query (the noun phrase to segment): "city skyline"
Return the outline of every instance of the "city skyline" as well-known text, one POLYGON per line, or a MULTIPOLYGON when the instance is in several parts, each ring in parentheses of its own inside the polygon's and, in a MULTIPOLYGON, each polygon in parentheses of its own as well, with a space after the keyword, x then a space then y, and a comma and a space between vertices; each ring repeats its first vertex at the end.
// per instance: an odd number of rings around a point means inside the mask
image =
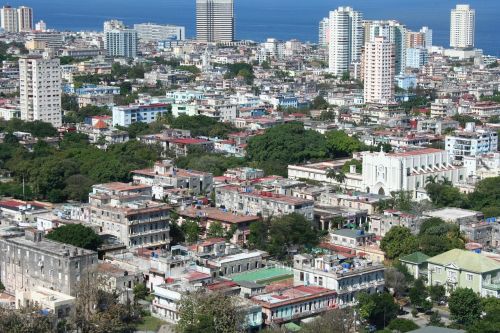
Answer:
MULTIPOLYGON (((422 1, 417 4, 400 4, 393 0, 384 1, 389 5, 383 10, 366 1, 329 4, 315 0, 309 2, 307 7, 293 2, 288 6, 286 10, 278 13, 272 10, 279 8, 280 1, 269 3, 258 0, 253 2, 239 1, 235 2, 236 38, 263 41, 268 37, 272 37, 284 40, 296 38, 302 41, 308 41, 317 42, 317 25, 320 19, 329 11, 341 5, 354 5, 356 10, 362 11, 366 19, 377 19, 381 20, 392 19, 400 21, 411 29, 417 29, 422 26, 429 26, 434 32, 435 45, 449 46, 449 32, 450 11, 456 4, 449 1, 443 1, 430 7, 428 1, 422 1), (294 17, 289 14, 294 10, 300 10, 302 16, 294 17), (266 8, 266 15, 257 12, 260 7, 266 8), (417 15, 409 15, 409 11, 404 9, 409 9, 417 15), (292 30, 291 21, 296 28, 292 30)), ((104 20, 115 18, 122 19, 129 25, 146 22, 181 25, 186 27, 186 37, 191 38, 195 37, 195 1, 172 0, 167 4, 152 0, 147 0, 143 7, 132 3, 112 10, 109 5, 100 3, 94 15, 90 14, 89 9, 84 6, 78 7, 77 11, 70 10, 64 3, 60 3, 56 0, 49 0, 42 7, 38 2, 28 1, 14 1, 12 5, 23 5, 32 6, 35 10, 36 21, 42 19, 52 28, 63 30, 98 30, 104 20), (145 8, 148 4, 157 10, 146 13, 145 8)), ((467 2, 476 10, 478 18, 476 25, 477 36, 475 46, 483 49, 486 54, 496 55, 500 54, 500 46, 495 42, 495 32, 493 28, 495 19, 493 9, 475 0, 467 2)))

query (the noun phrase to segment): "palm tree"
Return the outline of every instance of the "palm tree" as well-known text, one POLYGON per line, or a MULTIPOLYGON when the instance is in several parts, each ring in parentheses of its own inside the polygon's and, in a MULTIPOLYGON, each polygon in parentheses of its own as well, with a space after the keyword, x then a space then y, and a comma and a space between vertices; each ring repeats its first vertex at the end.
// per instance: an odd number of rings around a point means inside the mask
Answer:
POLYGON ((426 184, 435 184, 437 181, 438 176, 436 175, 430 175, 426 177, 426 184))
POLYGON ((451 186, 452 184, 452 183, 446 176, 442 176, 442 180, 439 183, 446 186, 451 186))
POLYGON ((328 168, 326 173, 326 177, 331 179, 335 179, 337 176, 337 171, 333 168, 328 168))
POLYGON ((334 178, 337 182, 342 183, 344 183, 346 178, 346 176, 344 172, 341 171, 337 173, 334 178))

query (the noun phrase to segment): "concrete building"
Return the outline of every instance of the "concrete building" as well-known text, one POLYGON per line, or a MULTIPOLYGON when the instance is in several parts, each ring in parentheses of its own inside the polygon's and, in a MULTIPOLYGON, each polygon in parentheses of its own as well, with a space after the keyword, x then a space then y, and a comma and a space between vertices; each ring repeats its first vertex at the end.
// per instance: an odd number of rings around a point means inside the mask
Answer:
POLYGON ((17 9, 12 7, 8 5, 4 5, 0 10, 1 22, 1 28, 6 32, 14 33, 19 32, 18 15, 17 9))
POLYGON ((500 297, 500 263, 483 255, 465 250, 454 249, 441 254, 427 259, 427 270, 428 274, 427 279, 429 285, 443 285, 448 295, 458 288, 469 288, 483 297, 500 297))
POLYGON ((307 286, 302 285, 282 290, 260 295, 254 296, 251 300, 262 307, 262 314, 265 319, 264 321, 266 325, 280 325, 291 321, 303 319, 308 317, 315 316, 338 307, 337 302, 337 292, 326 288, 315 286, 307 286))
POLYGON ((451 10, 450 37, 450 48, 466 49, 470 49, 474 47, 475 33, 475 10, 468 5, 460 4, 455 8, 451 10))
POLYGON ((350 64, 361 60, 361 51, 363 44, 363 29, 362 22, 363 18, 362 13, 355 11, 350 7, 340 7, 334 11, 331 11, 329 16, 330 28, 329 59, 329 71, 335 75, 340 76, 349 71, 350 64))
POLYGON ((140 24, 134 24, 134 30, 137 30, 138 39, 143 42, 156 42, 164 40, 185 40, 185 27, 181 26, 169 25, 165 25, 150 23, 144 23, 140 24))
POLYGON ((106 183, 92 186, 93 191, 89 195, 89 201, 91 213, 89 222, 93 225, 99 228, 99 233, 112 236, 127 246, 132 248, 139 247, 164 247, 168 245, 170 241, 169 234, 169 217, 171 207, 166 204, 151 201, 151 187, 143 185, 131 185, 123 183, 106 183))
POLYGON ((390 104, 394 99, 394 77, 395 73, 394 50, 394 44, 390 42, 384 37, 376 37, 373 42, 369 42, 365 44, 364 59, 363 63, 364 71, 364 99, 365 103, 390 104))
POLYGON ((196 37, 198 41, 205 42, 231 42, 235 40, 234 21, 234 0, 196 0, 196 37))
POLYGON ((463 161, 464 157, 476 156, 492 152, 497 152, 498 148, 498 132, 484 129, 476 129, 475 124, 473 123, 467 123, 465 129, 461 131, 457 131, 452 135, 447 135, 445 138, 445 148, 453 160, 459 161, 463 161))
POLYGON ((356 295, 361 292, 366 292, 370 294, 383 291, 385 285, 384 274, 385 269, 383 263, 373 263, 368 260, 355 258, 351 259, 352 264, 346 263, 347 258, 340 255, 326 255, 315 257, 308 255, 299 255, 294 256, 293 262, 294 278, 294 286, 316 286, 325 288, 336 291, 337 295, 337 302, 338 306, 347 306, 356 304, 356 295))
POLYGON ((409 68, 419 69, 419 68, 428 63, 428 49, 427 49, 423 47, 418 47, 416 48, 408 48, 406 51, 406 67, 409 68))
POLYGON ((133 58, 137 57, 137 51, 138 47, 137 43, 138 35, 136 30, 132 29, 115 29, 113 30, 109 30, 105 32, 105 45, 107 56, 112 57, 116 57, 133 58))
POLYGON ((253 270, 259 269, 264 267, 264 257, 268 256, 267 252, 256 250, 255 251, 243 252, 211 259, 207 261, 207 265, 212 268, 212 275, 215 275, 215 277, 227 276, 253 270))
POLYGON ((272 216, 278 216, 287 215, 293 213, 297 213, 303 215, 309 220, 313 220, 313 211, 314 201, 295 197, 268 192, 258 191, 249 187, 227 186, 216 188, 216 203, 217 207, 223 207, 229 211, 241 214, 260 215, 265 218, 272 216))
POLYGON ((103 30, 105 34, 107 31, 116 30, 126 29, 124 22, 119 20, 108 20, 103 23, 103 30))
POLYGON ((45 58, 38 56, 26 56, 19 60, 21 119, 28 121, 33 121, 38 120, 50 123, 57 128, 62 125, 61 92, 61 73, 60 62, 58 58, 53 59, 45 58))
POLYGON ((35 291, 38 286, 73 296, 76 294, 79 280, 85 277, 97 264, 97 256, 96 252, 49 240, 43 238, 43 232, 28 228, 24 236, 4 237, 0 238, 0 249, 3 253, 0 257, 0 277, 5 287, 6 292, 10 293, 35 291))
POLYGON ((371 153, 367 152, 363 153, 363 170, 362 174, 364 190, 369 193, 388 194, 392 192, 403 191, 411 191, 414 198, 420 199, 420 193, 423 189, 429 176, 434 176, 438 179, 445 177, 454 184, 465 180, 465 168, 457 166, 451 164, 450 156, 447 151, 430 148, 426 148, 404 152, 392 153, 377 152, 371 153))
POLYGON ((394 70, 395 74, 403 73, 406 67, 406 36, 407 30, 406 26, 394 20, 385 20, 381 21, 365 21, 364 26, 364 34, 365 48, 367 43, 375 42, 376 37, 384 37, 386 41, 393 44, 394 50, 394 70))
POLYGON ((39 286, 35 286, 31 291, 17 291, 15 295, 16 299, 16 307, 20 308, 29 306, 31 304, 35 304, 39 307, 41 311, 46 311, 55 315, 59 320, 69 316, 74 307, 75 297, 47 288, 39 286))
POLYGON ((113 124, 114 126, 118 125, 120 126, 127 127, 133 123, 137 122, 150 123, 156 120, 158 116, 160 116, 169 112, 168 107, 170 105, 163 103, 151 103, 147 104, 131 104, 127 106, 116 106, 112 108, 113 124))
POLYGON ((327 48, 329 46, 330 38, 330 21, 328 17, 324 17, 319 23, 318 38, 318 42, 319 46, 323 48, 327 48))
POLYGON ((209 173, 192 170, 188 170, 176 168, 172 161, 168 160, 156 162, 152 168, 131 171, 133 176, 134 183, 143 185, 152 186, 152 191, 153 199, 162 200, 166 197, 168 197, 168 189, 187 189, 192 195, 196 195, 210 193, 213 187, 213 175, 209 173))
POLYGON ((33 30, 33 9, 29 7, 23 6, 22 6, 17 9, 18 19, 18 31, 20 32, 24 32, 33 30))
POLYGON ((399 260, 401 263, 407 267, 408 271, 415 279, 422 278, 426 278, 428 273, 427 268, 427 258, 431 258, 425 254, 421 252, 415 252, 406 256, 400 257, 399 260))
POLYGON ((424 34, 424 46, 430 51, 432 50, 433 42, 433 30, 426 26, 425 26, 420 29, 420 32, 424 34))

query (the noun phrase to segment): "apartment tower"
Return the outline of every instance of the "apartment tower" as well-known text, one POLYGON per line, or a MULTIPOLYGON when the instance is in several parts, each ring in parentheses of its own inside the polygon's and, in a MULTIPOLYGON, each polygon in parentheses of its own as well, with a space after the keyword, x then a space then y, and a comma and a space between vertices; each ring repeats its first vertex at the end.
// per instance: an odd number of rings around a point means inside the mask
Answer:
POLYGON ((365 103, 370 103, 387 104, 393 101, 394 97, 395 54, 394 49, 394 45, 386 37, 378 36, 371 42, 365 44, 363 64, 364 68, 364 99, 365 103))
POLYGON ((349 71, 350 63, 358 62, 361 58, 361 51, 363 44, 363 38, 362 13, 353 10, 351 7, 340 7, 334 11, 331 11, 329 16, 330 28, 329 61, 329 69, 332 74, 339 76, 349 71))
POLYGON ((62 125, 61 100, 61 70, 59 58, 52 59, 39 56, 32 55, 23 57, 19 60, 21 120, 32 121, 38 120, 50 123, 57 128, 62 125))
POLYGON ((475 10, 471 9, 469 5, 457 5, 456 8, 451 10, 450 37, 450 47, 460 49, 470 49, 474 47, 475 23, 475 10))
POLYGON ((234 31, 234 4, 233 0, 196 0, 196 32, 198 41, 207 42, 229 42, 233 41, 235 36, 234 31))

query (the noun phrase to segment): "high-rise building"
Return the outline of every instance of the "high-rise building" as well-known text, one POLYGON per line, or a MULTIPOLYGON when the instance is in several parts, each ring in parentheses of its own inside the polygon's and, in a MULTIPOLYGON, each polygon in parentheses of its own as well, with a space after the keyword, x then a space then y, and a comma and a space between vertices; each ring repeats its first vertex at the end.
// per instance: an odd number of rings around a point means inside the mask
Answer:
POLYGON ((355 11, 350 7, 340 7, 334 11, 331 11, 329 16, 330 26, 329 61, 329 70, 335 75, 341 75, 348 71, 351 63, 359 61, 361 57, 361 51, 363 44, 363 36, 362 13, 355 11))
POLYGON ((425 43, 425 37, 424 33, 407 30, 406 33, 406 48, 413 48, 424 47, 425 43))
POLYGON ((235 36, 234 31, 234 4, 233 0, 196 0, 196 28, 197 40, 204 42, 229 42, 233 41, 235 36))
POLYGON ((143 23, 141 24, 135 24, 134 27, 138 34, 138 39, 144 42, 156 42, 164 40, 168 40, 172 39, 179 40, 185 40, 185 27, 181 26, 169 25, 163 25, 151 23, 143 23))
POLYGON ((330 30, 329 23, 329 19, 330 18, 326 17, 319 22, 319 29, 318 42, 319 46, 324 48, 328 47, 329 43, 330 30))
POLYGON ((395 64, 394 57, 394 44, 390 42, 387 38, 378 35, 374 40, 365 44, 363 64, 364 68, 364 99, 365 103, 377 103, 386 104, 392 102, 394 98, 394 68, 395 64))
POLYGON ((422 47, 408 48, 406 51, 406 67, 410 68, 414 68, 417 69, 428 63, 428 49, 425 48, 421 46, 422 47))
POLYGON ((433 44, 433 30, 426 26, 425 26, 420 29, 420 32, 424 34, 424 45, 428 50, 429 52, 432 48, 433 44))
POLYGON ((108 20, 110 21, 105 21, 103 25, 103 29, 104 33, 111 30, 119 30, 124 29, 126 28, 124 22, 119 20, 108 20))
POLYGON ((385 37, 387 41, 394 44, 395 54, 395 73, 399 74, 404 72, 406 65, 406 54, 407 42, 406 37, 407 31, 406 26, 394 20, 384 20, 382 21, 365 21, 364 25, 365 27, 365 43, 373 42, 377 36, 385 37))
POLYGON ((475 21, 475 10, 468 5, 457 5, 456 8, 451 10, 450 37, 450 47, 454 48, 465 49, 469 49, 474 47, 475 21))
POLYGON ((0 10, 1 20, 1 27, 5 32, 9 32, 14 33, 19 31, 18 18, 18 16, 17 9, 7 5, 0 10))
POLYGON ((62 126, 61 99, 61 70, 59 58, 52 59, 40 56, 30 56, 23 57, 19 60, 20 92, 21 120, 32 121, 38 120, 50 123, 56 127, 62 126))
POLYGON ((33 9, 29 7, 23 6, 22 6, 17 9, 18 19, 18 29, 20 32, 24 32, 33 30, 33 9))
POLYGON ((42 20, 41 20, 35 24, 35 29, 36 31, 45 32, 47 30, 47 26, 45 22, 42 20))
POLYGON ((137 37, 138 39, 137 31, 133 29, 115 29, 106 31, 105 35, 105 45, 108 56, 112 57, 116 57, 135 58, 137 55, 137 37))

